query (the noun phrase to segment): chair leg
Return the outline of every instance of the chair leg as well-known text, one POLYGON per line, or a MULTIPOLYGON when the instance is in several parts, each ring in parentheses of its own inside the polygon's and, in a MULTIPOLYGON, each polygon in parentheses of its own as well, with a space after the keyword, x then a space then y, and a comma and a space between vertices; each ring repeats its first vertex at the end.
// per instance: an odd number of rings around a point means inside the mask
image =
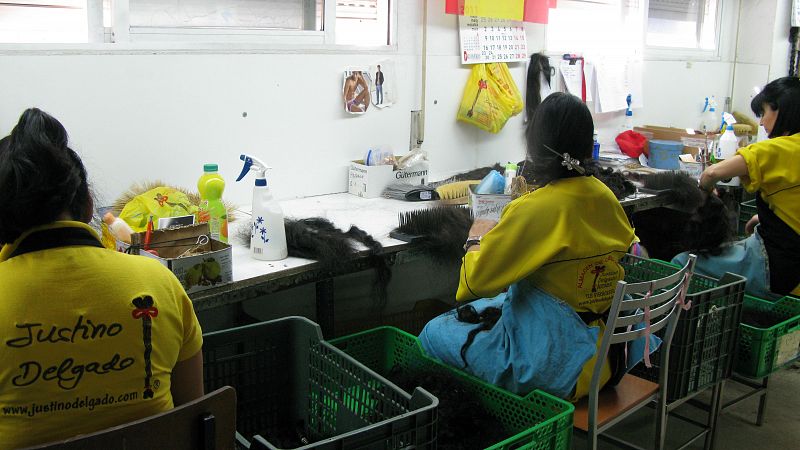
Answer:
POLYGON ((668 415, 666 401, 666 389, 663 389, 662 395, 660 395, 656 406, 655 441, 655 450, 662 450, 665 448, 666 434, 668 415))
POLYGON ((768 392, 767 387, 769 379, 769 375, 762 380, 763 392, 760 397, 757 419, 757 425, 762 427, 764 420, 764 416, 766 407, 767 397, 768 392))
POLYGON ((598 440, 598 434, 596 428, 590 426, 590 430, 588 430, 587 437, 587 449, 592 450, 597 450, 598 440))
POLYGON ((709 428, 705 438, 704 450, 711 450, 714 448, 716 429, 719 416, 721 409, 725 381, 723 380, 713 387, 712 396, 709 412, 709 420, 708 424, 709 428))

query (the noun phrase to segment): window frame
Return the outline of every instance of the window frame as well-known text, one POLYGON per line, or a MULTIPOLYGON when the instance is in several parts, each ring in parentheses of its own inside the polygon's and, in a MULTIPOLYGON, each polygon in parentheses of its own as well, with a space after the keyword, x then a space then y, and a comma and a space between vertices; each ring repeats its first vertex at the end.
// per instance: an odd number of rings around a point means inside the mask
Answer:
POLYGON ((656 60, 718 61, 722 60, 722 56, 724 52, 722 44, 723 40, 722 26, 726 13, 732 9, 730 3, 728 8, 724 7, 722 0, 718 0, 717 5, 717 10, 715 18, 715 38, 714 49, 706 49, 682 47, 671 47, 653 46, 647 44, 647 20, 649 17, 649 6, 650 0, 644 0, 645 4, 645 12, 646 16, 644 26, 644 53, 645 59, 656 60))
MULTIPOLYGON (((722 23, 733 23, 737 27, 736 21, 729 20, 731 15, 738 11, 739 2, 729 1, 727 6, 723 6, 724 1, 718 0, 716 19, 715 40, 715 49, 707 50, 691 48, 676 48, 653 46, 647 45, 647 30, 650 0, 639 0, 642 4, 642 56, 644 60, 660 60, 669 61, 673 60, 690 61, 721 61, 724 55, 728 55, 736 45, 730 41, 735 38, 735 30, 722 30, 722 23)), ((577 8, 582 4, 592 3, 597 4, 608 4, 611 0, 560 0, 559 5, 569 5, 577 8)), ((547 28, 545 28, 545 46, 547 54, 561 54, 556 50, 549 50, 547 40, 547 28)))
POLYGON ((341 45, 335 43, 336 0, 325 0, 323 15, 324 31, 284 30, 260 30, 246 29, 232 30, 149 28, 145 30, 131 29, 128 13, 130 0, 112 0, 112 27, 103 27, 103 0, 87 0, 87 13, 89 17, 89 43, 71 44, 22 44, 0 43, 0 55, 29 54, 59 55, 64 54, 148 54, 235 53, 296 53, 311 52, 325 54, 396 54, 398 50, 398 0, 389 0, 389 36, 390 44, 371 46, 341 45), (159 40, 147 38, 147 35, 160 36, 159 40), (217 37, 213 42, 206 39, 209 35, 217 37))

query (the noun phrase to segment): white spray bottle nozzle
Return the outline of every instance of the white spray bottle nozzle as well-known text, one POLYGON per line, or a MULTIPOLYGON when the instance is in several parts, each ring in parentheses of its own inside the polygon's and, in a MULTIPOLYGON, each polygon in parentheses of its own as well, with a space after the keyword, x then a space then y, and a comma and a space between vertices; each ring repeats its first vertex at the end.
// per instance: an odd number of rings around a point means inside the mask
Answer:
POLYGON ((245 162, 244 163, 242 171, 236 180, 237 182, 243 179, 246 174, 251 170, 258 172, 257 178, 266 179, 266 171, 272 168, 260 160, 254 157, 248 155, 242 154, 239 159, 245 162))
POLYGON ((733 124, 737 123, 737 122, 733 115, 727 112, 723 112, 723 119, 727 129, 733 129, 733 124))

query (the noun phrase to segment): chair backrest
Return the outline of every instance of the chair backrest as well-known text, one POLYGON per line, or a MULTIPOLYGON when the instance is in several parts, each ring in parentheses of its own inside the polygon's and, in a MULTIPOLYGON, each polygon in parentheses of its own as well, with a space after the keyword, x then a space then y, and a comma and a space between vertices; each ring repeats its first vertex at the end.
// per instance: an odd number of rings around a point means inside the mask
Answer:
POLYGON ((176 450, 231 450, 235 449, 236 395, 234 388, 225 386, 206 395, 168 411, 138 420, 89 434, 81 435, 61 441, 30 447, 26 450, 40 449, 79 450, 167 449, 176 450))
POLYGON ((590 418, 596 415, 599 386, 603 365, 612 344, 625 343, 656 332, 667 327, 661 342, 659 380, 663 390, 666 381, 670 346, 682 305, 680 305, 687 292, 696 259, 696 255, 690 255, 685 265, 675 273, 662 278, 643 282, 629 283, 622 281, 618 282, 606 324, 606 328, 597 355, 597 363, 594 368, 589 391, 588 409, 590 418), (645 324, 642 328, 634 329, 637 324, 645 324))

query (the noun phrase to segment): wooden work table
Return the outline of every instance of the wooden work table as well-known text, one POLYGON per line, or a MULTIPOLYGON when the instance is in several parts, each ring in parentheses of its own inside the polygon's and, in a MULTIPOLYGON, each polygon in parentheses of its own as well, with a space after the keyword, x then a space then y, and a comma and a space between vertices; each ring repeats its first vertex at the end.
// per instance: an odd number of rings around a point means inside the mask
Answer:
MULTIPOLYGON (((232 239, 233 273, 233 282, 191 294, 195 309, 199 312, 235 304, 309 283, 316 283, 316 316, 325 336, 334 336, 335 310, 333 279, 338 276, 370 269, 372 264, 366 249, 353 258, 344 260, 334 268, 324 268, 314 260, 292 257, 279 261, 259 261, 250 257, 249 249, 232 239)), ((365 199, 345 193, 341 193, 283 201, 281 205, 287 218, 301 218, 320 217, 328 219, 336 226, 345 231, 353 224, 368 233, 384 246, 382 256, 388 259, 389 264, 419 258, 419 252, 410 244, 389 237, 389 232, 397 226, 399 213, 434 206, 437 202, 408 202, 381 198, 365 199)), ((627 214, 664 205, 660 198, 649 194, 638 194, 625 199, 621 202, 627 214)), ((248 224, 250 218, 244 214, 243 218, 231 225, 232 229, 248 224)))

